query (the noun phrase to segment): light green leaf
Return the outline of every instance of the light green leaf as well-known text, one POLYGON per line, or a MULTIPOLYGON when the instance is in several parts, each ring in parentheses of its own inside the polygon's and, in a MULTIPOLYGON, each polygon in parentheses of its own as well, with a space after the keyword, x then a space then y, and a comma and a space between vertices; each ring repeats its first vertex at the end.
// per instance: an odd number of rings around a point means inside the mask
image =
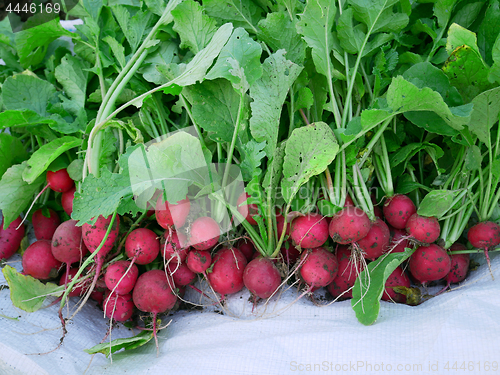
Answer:
POLYGON ((132 16, 126 7, 122 5, 112 6, 113 12, 128 42, 132 49, 132 53, 136 51, 151 25, 153 20, 152 13, 145 11, 138 11, 132 16))
POLYGON ((31 184, 27 184, 22 178, 22 174, 26 167, 26 161, 21 164, 16 164, 11 167, 4 173, 0 182, 0 211, 1 209, 4 217, 4 228, 7 228, 10 223, 16 219, 29 205, 33 201, 34 195, 39 189, 45 180, 42 176, 31 184))
POLYGON ((250 87, 250 95, 254 101, 251 103, 252 115, 250 119, 250 130, 252 135, 257 142, 261 142, 265 140, 267 143, 265 150, 268 157, 274 154, 278 137, 279 121, 281 115, 282 107, 287 95, 289 89, 302 70, 299 66, 285 59, 284 54, 285 50, 280 50, 267 58, 263 64, 263 75, 250 87))
POLYGON ((72 180, 76 181, 80 181, 82 180, 84 161, 81 159, 74 159, 69 165, 67 169, 68 174, 72 180))
POLYGON ((351 303, 353 309, 359 322, 365 325, 370 325, 374 323, 378 317, 380 309, 380 300, 383 294, 385 288, 385 284, 388 278, 400 264, 412 255, 415 249, 406 248, 404 252, 400 253, 393 253, 385 254, 369 264, 367 268, 361 272, 357 278, 354 286, 352 292, 353 297, 351 303))
POLYGON ((451 16, 454 6, 457 1, 458 0, 440 0, 435 2, 434 9, 434 13, 437 19, 438 19, 438 23, 440 27, 446 27, 451 16))
POLYGON ((476 34, 470 31, 455 23, 449 27, 446 47, 446 51, 450 54, 457 48, 463 45, 467 45, 479 54, 479 49, 477 45, 477 41, 476 34))
POLYGON ((499 120, 500 106, 500 87, 497 87, 490 90, 483 92, 473 99, 472 102, 474 106, 471 118, 471 124, 469 128, 472 133, 478 136, 479 140, 488 145, 491 137, 490 130, 499 120))
POLYGON ((286 202, 290 203, 301 186, 308 181, 311 177, 323 172, 334 159, 338 151, 339 147, 332 131, 328 125, 322 122, 318 122, 307 126, 295 129, 292 133, 286 144, 283 166, 283 178, 281 184, 284 198, 286 202))
POLYGON ((173 29, 179 34, 181 41, 180 48, 188 48, 195 54, 205 47, 215 33, 217 29, 216 21, 205 14, 201 5, 192 0, 185 0, 172 11, 172 15, 174 19, 174 24, 173 29))
POLYGON ((10 297, 13 305, 27 312, 34 312, 41 308, 47 296, 61 296, 64 288, 53 283, 44 283, 30 276, 23 275, 16 271, 13 267, 7 265, 1 270, 9 286, 10 292, 10 297))
POLYGON ((113 37, 109 35, 101 39, 109 45, 114 56, 120 65, 122 69, 124 68, 126 64, 125 55, 125 50, 122 44, 121 44, 113 37))
POLYGON ((262 162, 262 160, 265 156, 265 152, 263 150, 265 146, 265 142, 259 143, 255 142, 255 140, 250 140, 249 142, 240 145, 238 149, 243 158, 239 166, 241 170, 244 181, 249 181, 253 178, 260 175, 262 171, 260 167, 262 162))
POLYGON ((282 173, 283 167, 283 162, 285 155, 286 141, 282 141, 276 148, 273 157, 268 165, 262 184, 263 189, 267 194, 271 194, 272 197, 275 197, 275 192, 281 180, 282 173))
POLYGON ((248 31, 256 34, 258 30, 256 29, 255 25, 257 25, 261 17, 262 9, 256 5, 252 0, 204 0, 203 4, 208 15, 213 18, 217 19, 220 23, 225 22, 231 22, 236 27, 243 27, 248 31))
POLYGON ((9 167, 10 168, 13 164, 22 162, 24 160, 28 157, 28 155, 21 142, 19 139, 8 134, 4 133, 0 133, 0 179, 9 167))
POLYGON ((19 74, 10 77, 6 79, 2 87, 2 98, 5 108, 9 110, 22 110, 29 109, 44 117, 49 117, 50 115, 46 109, 48 101, 53 97, 56 91, 55 87, 48 82, 31 75, 19 74))
POLYGON ((283 12, 276 12, 272 13, 268 13, 266 19, 261 20, 258 25, 259 27, 258 38, 263 41, 274 51, 281 49, 286 50, 286 58, 291 61, 297 64, 303 64, 306 56, 306 44, 299 34, 298 34, 295 26, 296 22, 292 21, 287 13, 283 12))
POLYGON ((452 206, 453 201, 457 194, 457 191, 443 190, 434 190, 427 194, 421 202, 418 208, 417 213, 422 216, 429 217, 436 217, 438 220, 445 215, 452 206))
POLYGON ((351 0, 350 2, 353 10, 355 19, 367 25, 368 29, 368 34, 372 34, 378 32, 396 32, 404 28, 407 24, 409 20, 408 15, 404 13, 394 13, 393 8, 400 0, 351 0))
POLYGON ((157 66, 161 65, 165 68, 172 63, 178 64, 180 61, 178 55, 178 44, 171 40, 162 41, 156 50, 148 55, 144 62, 141 66, 139 70, 147 81, 155 83, 159 85, 166 83, 170 80, 166 78, 158 71, 157 66))
POLYGON ((490 82, 496 82, 500 84, 500 33, 492 49, 492 56, 493 64, 490 69, 489 73, 488 78, 490 82))
POLYGON ((482 157, 480 148, 476 145, 472 145, 471 147, 467 149, 466 154, 465 163, 464 161, 464 166, 468 171, 479 170, 481 167, 482 157))
POLYGON ((243 72, 247 84, 246 90, 238 90, 243 93, 247 91, 249 85, 251 85, 262 76, 262 65, 260 62, 262 51, 260 44, 254 41, 243 28, 236 28, 227 43, 222 49, 214 67, 207 73, 206 79, 225 78, 231 82, 233 86, 241 84, 241 79, 237 73, 232 71, 239 67, 243 72), (238 63, 236 67, 232 61, 236 61, 238 63))
MULTIPOLYGON (((79 108, 84 108, 86 100, 86 92, 88 76, 88 72, 84 70, 88 68, 88 64, 84 63, 82 60, 68 54, 61 60, 61 64, 56 67, 55 72, 55 76, 57 80, 62 86, 66 95, 70 97, 72 101, 76 103, 79 108)), ((71 114, 76 115, 76 112, 71 114)))
POLYGON ((362 49, 363 42, 366 36, 364 31, 364 27, 361 23, 355 26, 353 24, 354 16, 354 12, 352 8, 347 8, 342 14, 339 18, 337 27, 338 35, 341 45, 344 50, 349 53, 354 54, 358 53, 362 49))
POLYGON ((78 147, 82 144, 82 139, 69 136, 65 136, 54 140, 44 145, 32 154, 22 175, 24 181, 31 185, 48 167, 55 159, 68 150, 73 148, 78 147))
POLYGON ((154 332, 151 330, 144 330, 135 336, 128 338, 123 338, 115 339, 110 342, 105 342, 94 346, 88 349, 84 349, 85 353, 92 354, 101 353, 108 357, 112 354, 122 349, 126 350, 130 350, 144 345, 150 341, 154 336, 154 332))

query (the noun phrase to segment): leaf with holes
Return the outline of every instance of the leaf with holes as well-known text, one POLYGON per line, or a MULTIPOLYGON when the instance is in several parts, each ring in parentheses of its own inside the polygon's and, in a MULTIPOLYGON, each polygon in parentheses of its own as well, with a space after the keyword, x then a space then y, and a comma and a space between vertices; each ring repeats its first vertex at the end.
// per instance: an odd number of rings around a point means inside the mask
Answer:
POLYGON ((301 186, 305 183, 313 176, 323 172, 334 159, 338 151, 339 147, 334 136, 333 132, 328 125, 323 122, 318 122, 304 127, 295 129, 286 144, 283 168, 283 176, 282 184, 283 196, 286 201, 290 202, 298 191, 301 186))

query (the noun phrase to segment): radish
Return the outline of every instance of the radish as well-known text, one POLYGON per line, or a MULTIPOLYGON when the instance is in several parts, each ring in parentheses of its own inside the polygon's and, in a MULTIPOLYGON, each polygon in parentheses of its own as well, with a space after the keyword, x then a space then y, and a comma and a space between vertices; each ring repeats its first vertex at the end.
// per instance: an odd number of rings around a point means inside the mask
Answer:
POLYGON ((132 259, 132 263, 136 263, 140 265, 150 264, 158 255, 160 251, 160 242, 156 235, 152 230, 145 228, 137 228, 128 234, 125 244, 125 252, 128 257, 132 259))
POLYGON ((248 262, 249 262, 253 259, 252 258, 255 253, 255 248, 253 244, 250 240, 244 238, 240 240, 239 240, 236 246, 245 256, 248 262))
POLYGON ((402 268, 398 266, 389 276, 385 284, 385 288, 384 292, 382 296, 382 300, 387 301, 393 301, 397 303, 406 303, 406 296, 400 293, 396 293, 393 288, 397 286, 402 286, 408 288, 411 286, 410 280, 402 268))
POLYGON ((244 286, 243 277, 244 270, 247 264, 247 260, 238 248, 222 248, 215 256, 212 263, 213 267, 211 271, 207 273, 207 277, 210 284, 214 291, 222 295, 235 293, 241 290, 244 286))
POLYGON ((364 211, 357 207, 349 206, 344 208, 333 216, 329 226, 329 233, 331 238, 336 242, 342 244, 346 244, 358 241, 366 236, 370 230, 371 224, 370 220, 364 211))
MULTIPOLYGON (((451 268, 450 272, 446 275, 447 287, 453 283, 459 283, 465 279, 469 268, 470 260, 470 254, 451 254, 451 268)), ((466 246, 462 244, 457 242, 452 245, 449 250, 454 251, 467 250, 466 246)))
POLYGON ((162 246, 162 255, 167 261, 171 261, 179 263, 184 262, 186 258, 190 248, 187 244, 187 239, 184 233, 170 230, 166 230, 164 234, 164 243, 162 246))
POLYGON ((55 259, 52 254, 50 241, 46 240, 38 240, 29 246, 25 251, 22 258, 23 273, 40 280, 48 280, 57 277, 60 267, 61 269, 62 264, 59 260, 55 259))
POLYGON ((282 246, 280 250, 281 255, 282 255, 284 262, 288 265, 293 265, 300 257, 301 252, 288 241, 286 241, 282 246))
POLYGON ((185 263, 170 263, 167 265, 167 269, 170 276, 172 276, 175 286, 185 286, 193 283, 196 278, 196 273, 191 270, 185 263))
POLYGON ((83 241, 82 236, 82 228, 77 226, 77 220, 69 220, 60 224, 56 229, 52 237, 51 246, 51 250, 54 257, 61 262, 66 264, 68 268, 73 263, 81 261, 83 257, 88 251, 88 250, 83 241))
POLYGON ((256 204, 242 204, 250 197, 247 193, 243 192, 239 197, 237 201, 237 209, 240 214, 252 225, 257 225, 257 223, 253 217, 258 215, 259 214, 258 207, 256 204))
POLYGON ((211 255, 209 251, 191 250, 187 256, 186 265, 192 272, 196 273, 200 273, 204 274, 206 270, 210 267, 212 260, 211 255))
POLYGON ((427 246, 421 246, 411 255, 409 263, 409 270, 411 274, 416 280, 425 285, 429 282, 439 280, 445 277, 449 272, 451 268, 451 261, 450 257, 444 249, 434 243, 427 246))
POLYGON ((300 275, 307 285, 311 288, 317 288, 324 287, 331 283, 334 280, 338 273, 338 261, 334 254, 333 254, 322 247, 317 247, 319 248, 309 249, 302 253, 301 260, 300 275))
POLYGON ((400 229, 404 229, 408 220, 412 215, 416 213, 416 209, 415 205, 411 199, 405 195, 401 194, 396 194, 386 200, 383 207, 383 213, 385 218, 389 224, 395 228, 400 229))
POLYGON ((103 307, 105 314, 108 318, 113 319, 120 322, 124 322, 128 320, 132 317, 134 310, 134 303, 131 294, 123 294, 111 293, 108 291, 104 297, 103 303, 103 307))
POLYGON ((430 244, 434 242, 439 238, 440 232, 440 227, 437 218, 433 217, 426 217, 419 215, 415 212, 408 220, 406 224, 406 230, 412 239, 422 244, 430 244))
POLYGON ((245 286, 253 295, 263 299, 269 298, 270 296, 274 294, 281 283, 281 277, 279 271, 271 260, 260 257, 251 261, 245 268, 243 275, 243 281, 245 286))
POLYGON ((492 248, 497 247, 500 243, 500 226, 494 222, 489 221, 485 221, 477 224, 470 228, 467 234, 467 237, 472 246, 479 249, 483 249, 490 271, 491 273, 491 266, 488 251, 492 248))
POLYGON ((159 225, 165 229, 168 229, 174 226, 178 229, 184 225, 189 214, 190 210, 190 202, 188 197, 180 201, 175 204, 169 203, 165 203, 161 194, 157 200, 155 209, 156 219, 159 225))
POLYGON ((52 237, 56 229, 59 225, 60 221, 59 217, 55 211, 49 208, 49 217, 43 216, 42 209, 36 210, 33 214, 32 219, 32 223, 35 235, 38 240, 52 240, 52 237))
POLYGON ((408 236, 405 230, 395 228, 391 226, 389 226, 390 233, 392 238, 390 246, 390 252, 404 252, 405 248, 409 248, 410 246, 410 241, 408 240, 408 236))
POLYGON ((4 218, 2 218, 0 229, 0 260, 4 260, 8 259, 17 252, 20 246, 21 242, 24 237, 25 233, 25 228, 22 224, 23 218, 19 217, 11 223, 5 230, 4 227, 4 218))
POLYGON ((153 332, 157 348, 158 346, 156 327, 157 314, 166 312, 174 307, 177 301, 177 296, 174 291, 174 284, 172 278, 166 275, 165 271, 161 270, 150 270, 139 276, 133 291, 132 296, 134 304, 140 311, 152 313, 153 315, 153 332))
POLYGON ((336 253, 339 266, 337 275, 332 282, 328 284, 327 289, 334 298, 342 297, 343 299, 348 298, 352 298, 352 288, 354 285, 358 275, 363 271, 363 263, 358 259, 351 258, 352 252, 347 246, 339 246, 336 253))
POLYGON ((71 218, 72 210, 73 212, 73 207, 74 195, 76 191, 76 190, 75 186, 73 188, 67 191, 62 193, 61 198, 61 204, 63 208, 63 209, 71 218))
POLYGON ((213 219, 209 217, 205 216, 206 217, 200 217, 194 221, 190 229, 190 234, 191 236, 189 242, 195 249, 200 250, 207 250, 211 248, 216 245, 219 239, 220 235, 220 229, 218 223, 213 219))
POLYGON ((390 231, 387 225, 381 219, 377 218, 375 222, 372 225, 367 235, 363 238, 357 241, 357 244, 362 251, 363 256, 367 259, 374 260, 383 254, 388 248, 390 241, 390 231))
POLYGON ((48 170, 46 176, 49 187, 54 191, 63 193, 68 191, 74 187, 74 181, 70 177, 66 169, 64 168, 54 172, 48 170))
POLYGON ((129 261, 124 260, 120 260, 113 263, 107 267, 104 278, 106 286, 112 292, 120 295, 124 295, 130 293, 133 289, 137 280, 139 273, 139 271, 136 265, 129 261))
POLYGON ((292 222, 290 233, 290 237, 295 245, 305 249, 314 248, 321 246, 327 241, 329 234, 326 218, 319 214, 311 213, 304 216, 295 218, 292 222))

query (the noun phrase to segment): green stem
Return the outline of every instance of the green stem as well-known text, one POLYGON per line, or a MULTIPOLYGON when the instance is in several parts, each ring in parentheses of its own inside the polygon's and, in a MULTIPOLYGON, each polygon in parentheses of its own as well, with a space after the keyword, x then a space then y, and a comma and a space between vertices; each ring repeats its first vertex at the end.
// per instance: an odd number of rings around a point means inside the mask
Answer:
POLYGON ((426 60, 426 62, 429 62, 437 50, 438 48, 437 46, 439 42, 442 38, 444 34, 444 33, 447 29, 445 24, 445 27, 442 27, 440 33, 435 40, 433 44, 433 47, 426 60))
POLYGON ((383 134, 386 129, 390 123, 392 119, 393 118, 389 118, 385 120, 377 131, 373 136, 369 142, 366 147, 366 151, 363 156, 360 160, 359 162, 360 168, 362 167, 367 159, 370 155, 372 151, 373 148, 383 134))
POLYGON ((244 106, 244 95, 240 93, 240 99, 238 113, 231 143, 230 147, 228 151, 227 162, 224 173, 222 183, 222 188, 223 190, 226 186, 233 155, 236 142, 239 132, 242 114, 244 106))

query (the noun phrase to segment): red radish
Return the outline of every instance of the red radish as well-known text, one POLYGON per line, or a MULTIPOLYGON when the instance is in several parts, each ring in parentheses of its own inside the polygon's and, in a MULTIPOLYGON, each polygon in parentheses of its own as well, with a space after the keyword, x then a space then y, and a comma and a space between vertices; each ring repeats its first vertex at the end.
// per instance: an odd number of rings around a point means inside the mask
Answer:
POLYGON ((171 277, 166 275, 165 271, 161 270, 151 270, 140 275, 137 281, 132 294, 134 304, 140 311, 152 313, 153 315, 153 332, 156 344, 158 346, 156 331, 156 320, 157 314, 165 312, 173 308, 178 300, 174 290, 175 286, 171 277))
MULTIPOLYGON (((465 279, 469 268, 470 260, 470 254, 451 254, 451 268, 450 272, 446 276, 447 286, 453 283, 459 283, 465 279)), ((466 246, 460 243, 454 243, 449 250, 454 251, 467 250, 466 246)))
POLYGON ((246 202, 249 197, 251 196, 244 192, 239 196, 239 197, 237 201, 237 209, 240 214, 252 225, 257 225, 257 223, 253 217, 257 215, 258 215, 258 206, 255 204, 241 204, 245 202, 246 202))
POLYGON ((389 224, 395 228, 400 229, 404 229, 408 220, 412 215, 416 213, 416 209, 415 205, 411 199, 405 195, 401 194, 396 194, 386 200, 383 207, 383 213, 385 218, 389 224))
POLYGON ((338 212, 333 216, 329 226, 329 233, 331 238, 336 242, 342 244, 347 244, 358 241, 366 236, 370 230, 371 224, 370 220, 364 211, 357 207, 348 206, 338 212))
POLYGON ((185 261, 190 248, 187 244, 187 239, 184 233, 170 230, 165 230, 164 237, 165 241, 162 247, 162 255, 167 261, 169 260, 180 263, 185 261))
POLYGON ((404 252, 405 248, 409 248, 410 246, 410 241, 408 240, 408 236, 405 230, 395 228, 391 226, 389 228, 391 234, 392 240, 390 246, 391 252, 395 253, 398 252, 404 252))
POLYGON ((71 218, 72 210, 73 212, 73 207, 74 195, 76 191, 76 190, 75 186, 73 188, 67 191, 62 193, 61 198, 61 204, 63 208, 63 209, 71 218))
POLYGON ((210 267, 212 260, 211 255, 209 251, 191 250, 187 256, 186 265, 192 272, 197 273, 204 273, 210 267))
POLYGON ((51 243, 51 250, 54 257, 61 262, 66 264, 68 266, 76 262, 80 262, 88 250, 83 241, 82 236, 82 228, 77 226, 77 220, 69 220, 60 224, 55 231, 51 243))
POLYGON ((156 219, 159 225, 165 229, 168 229, 174 226, 178 229, 184 225, 189 214, 190 210, 190 202, 188 197, 174 204, 172 203, 165 203, 161 194, 157 200, 155 211, 156 215, 156 219))
POLYGON ((137 228, 128 234, 125 244, 125 254, 136 263, 140 265, 150 264, 158 255, 160 251, 160 242, 156 235, 152 230, 145 228, 137 228))
POLYGON ((22 217, 19 217, 11 223, 5 230, 4 227, 4 218, 2 218, 0 229, 0 260, 5 260, 10 258, 19 248, 22 240, 25 234, 25 229, 24 225, 21 225, 22 221, 22 217), (19 229, 15 229, 20 225, 19 229))
POLYGON ((288 241, 281 246, 280 252, 282 256, 285 263, 289 265, 293 265, 300 257, 301 252, 288 241))
POLYGON ((238 248, 223 248, 217 252, 212 262, 213 266, 212 271, 207 274, 208 280, 214 291, 222 295, 235 293, 241 290, 244 286, 243 277, 244 270, 247 264, 247 260, 238 248))
POLYGON ((173 278, 175 286, 185 286, 191 284, 196 278, 196 273, 189 269, 185 263, 169 263, 167 266, 168 273, 173 278))
POLYGON ((431 244, 427 246, 421 246, 411 255, 409 263, 409 270, 412 276, 418 281, 424 285, 431 281, 439 280, 445 277, 449 272, 451 268, 451 259, 445 250, 436 244, 431 244))
MULTIPOLYGON (((276 218, 277 231, 278 239, 281 238, 282 232, 283 234, 283 229, 285 218, 281 215, 277 215, 276 218)), ((291 223, 288 222, 286 227, 286 231, 285 236, 289 236, 290 234, 291 227, 291 223)))
POLYGON ((421 216, 415 213, 408 220, 406 224, 406 230, 412 239, 420 243, 425 244, 429 244, 435 242, 439 238, 440 232, 440 227, 437 218, 433 217, 427 217, 421 216))
POLYGON ((29 246, 25 251, 22 258, 23 273, 40 280, 48 280, 57 277, 59 269, 62 267, 62 263, 53 257, 51 250, 51 243, 47 240, 38 240, 29 246))
POLYGON ((398 266, 389 276, 385 284, 385 288, 384 292, 382 296, 382 300, 387 301, 393 301, 397 303, 406 303, 406 297, 404 294, 396 293, 393 288, 397 286, 401 286, 409 288, 411 285, 410 280, 402 268, 398 266))
POLYGON ((70 177, 66 169, 64 168, 55 172, 47 171, 47 181, 50 188, 54 191, 63 193, 70 190, 74 187, 74 181, 70 177))
POLYGON ((200 217, 194 221, 190 229, 190 235, 191 233, 190 242, 191 246, 198 250, 207 250, 211 248, 216 245, 219 239, 220 235, 220 229, 218 224, 215 220, 210 217, 200 217))
POLYGON ((244 239, 240 239, 242 240, 239 240, 236 247, 244 254, 247 260, 247 261, 251 261, 253 256, 255 253, 255 249, 253 244, 250 240, 244 239))
POLYGON ((124 295, 130 293, 133 289, 137 280, 139 273, 137 266, 129 261, 124 260, 120 260, 115 262, 108 266, 106 270, 104 278, 106 286, 112 292, 120 295, 124 295))
POLYGON ((340 298, 352 298, 352 287, 353 287, 358 275, 363 271, 363 264, 358 258, 355 262, 351 257, 351 250, 346 246, 339 246, 336 254, 339 266, 337 275, 333 281, 327 286, 327 289, 334 298, 342 297, 340 298))
POLYGON ((304 216, 298 217, 293 220, 291 225, 290 236, 294 244, 302 248, 308 249, 322 246, 327 241, 329 233, 326 218, 319 214, 311 213, 304 216))
MULTIPOLYGON (((71 282, 78 271, 78 268, 70 268, 69 270, 62 275, 59 281, 60 286, 69 284, 71 282)), ((76 286, 79 284, 75 284, 74 288, 72 290, 69 294, 69 297, 80 296, 84 294, 86 288, 83 286, 76 286)), ((84 282, 84 284, 88 284, 88 282, 84 282)))
POLYGON ((349 207, 347 206, 353 207, 355 206, 353 201, 349 194, 347 194, 346 197, 344 205, 344 207, 349 207))
POLYGON ((55 211, 49 208, 49 217, 45 217, 42 212, 42 209, 37 210, 33 213, 32 220, 33 227, 35 236, 38 240, 52 240, 52 237, 56 229, 59 225, 60 221, 59 217, 55 211))
POLYGON ((467 234, 468 239, 472 246, 479 249, 484 249, 485 255, 487 262, 491 273, 491 267, 490 260, 488 252, 491 248, 496 246, 500 244, 500 226, 494 222, 489 221, 485 221, 477 224, 470 228, 467 234))
POLYGON ((383 254, 388 248, 390 241, 390 231, 387 225, 381 219, 377 218, 375 222, 372 225, 367 235, 356 243, 363 252, 363 256, 368 259, 374 260, 383 254))
POLYGON ((334 280, 338 273, 338 261, 334 254, 333 254, 322 247, 311 249, 303 252, 301 258, 302 264, 300 268, 300 274, 302 278, 309 287, 316 288, 324 287, 331 283, 334 280))
POLYGON ((376 217, 382 220, 384 219, 383 213, 382 209, 378 206, 373 206, 374 213, 375 217, 376 217))
POLYGON ((268 298, 275 293, 281 282, 281 277, 279 271, 271 260, 262 257, 252 260, 245 268, 243 278, 244 286, 254 295, 263 299, 268 298))
POLYGON ((108 318, 113 319, 120 322, 124 322, 128 320, 132 317, 134 310, 134 303, 131 294, 120 294, 107 292, 104 298, 103 303, 103 307, 105 314, 108 318))
MULTIPOLYGON (((105 236, 107 230, 111 221, 112 216, 105 218, 103 216, 99 216, 95 224, 92 225, 87 223, 83 224, 82 229, 82 237, 85 244, 90 251, 93 252, 98 248, 105 236)), ((118 236, 119 226, 119 216, 117 215, 112 228, 107 239, 96 257, 104 260, 105 257, 113 247, 118 236)))

